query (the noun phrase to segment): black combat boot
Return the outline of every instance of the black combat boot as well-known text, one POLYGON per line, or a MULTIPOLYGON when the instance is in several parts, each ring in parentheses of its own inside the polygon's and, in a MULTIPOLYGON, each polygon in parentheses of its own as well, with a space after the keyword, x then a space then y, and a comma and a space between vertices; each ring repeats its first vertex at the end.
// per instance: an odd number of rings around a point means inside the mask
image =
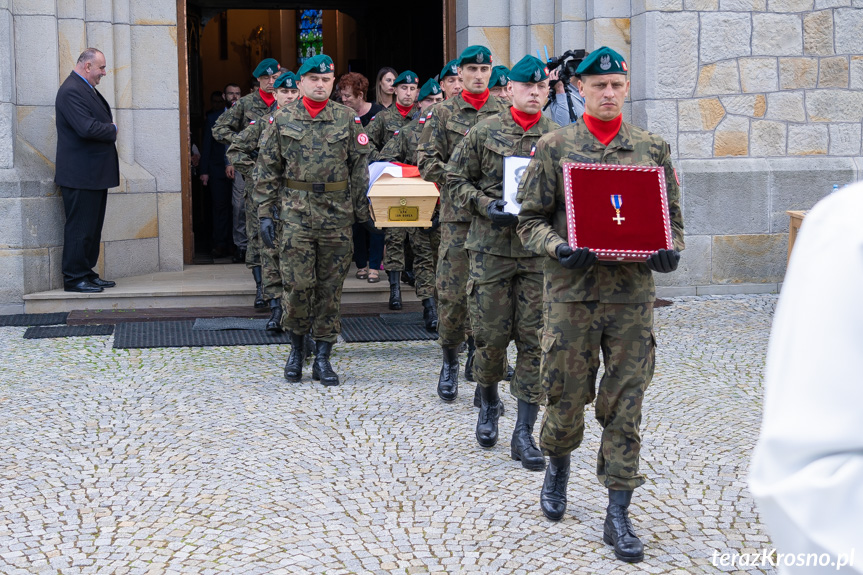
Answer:
POLYGON ((511 365, 507 365, 506 374, 505 372, 504 379, 507 381, 511 381, 514 376, 514 369, 511 365))
POLYGON ((458 351, 458 346, 447 347, 442 347, 443 357, 443 364, 441 369, 437 388, 437 392, 440 398, 447 402, 452 402, 457 398, 458 390, 458 374, 459 370, 458 351))
POLYGON ((466 381, 474 382, 473 369, 474 359, 476 348, 473 336, 468 336, 467 343, 467 355, 464 374, 466 381))
POLYGON ((270 300, 269 304, 271 311, 271 315, 266 325, 266 330, 274 334, 282 333, 281 322, 282 317, 281 298, 275 298, 270 300))
POLYGON ((431 332, 437 331, 438 323, 438 317, 435 299, 431 297, 422 300, 423 309, 423 317, 426 329, 431 332))
POLYGON ((401 272, 401 281, 407 284, 412 287, 415 287, 415 273, 411 270, 406 270, 401 272))
POLYGON ((388 271, 387 273, 390 285, 389 310, 402 310, 402 304, 400 286, 400 272, 396 271, 388 271))
POLYGON ((316 345, 311 333, 312 332, 305 334, 304 339, 305 355, 306 359, 314 357, 316 350, 316 345))
POLYGON ((262 276, 261 266, 256 266, 252 268, 252 273, 256 286, 256 293, 254 303, 254 308, 259 309, 267 307, 267 304, 263 297, 262 276))
POLYGON ((644 557, 644 549, 642 543, 635 533, 628 515, 628 507, 631 501, 633 491, 622 491, 609 489, 609 504, 607 508, 607 514, 604 525, 603 541, 613 546, 615 555, 619 560, 630 563, 641 562, 644 557))
POLYGON ((290 382, 299 382, 302 377, 302 370, 305 357, 305 349, 303 341, 303 335, 299 335, 292 332, 290 333, 291 345, 291 350, 284 369, 284 378, 290 382))
POLYGON ((330 356, 333 345, 333 343, 321 341, 316 341, 316 355, 313 365, 312 380, 319 380, 325 386, 335 386, 339 385, 339 377, 334 371, 330 363, 330 356))
POLYGON ((545 460, 542 453, 535 444, 532 434, 539 410, 539 405, 529 403, 519 399, 518 406, 517 419, 511 441, 511 456, 513 460, 520 460, 524 468, 533 471, 543 470, 545 466, 545 460))
MULTIPOLYGON (((475 391, 473 403, 474 407, 478 408, 481 407, 481 402, 480 385, 477 385, 475 391)), ((505 413, 505 407, 502 401, 500 404, 500 416, 503 416, 505 413)))
POLYGON ((566 492, 570 471, 570 454, 562 457, 550 457, 540 497, 541 509, 544 515, 550 520, 557 521, 565 515, 567 500, 566 492))
POLYGON ((480 386, 481 405, 479 411, 475 434, 478 442, 481 447, 488 448, 492 447, 496 444, 498 437, 498 420, 500 416, 502 408, 502 403, 498 394, 498 385, 495 384, 487 387, 480 386))

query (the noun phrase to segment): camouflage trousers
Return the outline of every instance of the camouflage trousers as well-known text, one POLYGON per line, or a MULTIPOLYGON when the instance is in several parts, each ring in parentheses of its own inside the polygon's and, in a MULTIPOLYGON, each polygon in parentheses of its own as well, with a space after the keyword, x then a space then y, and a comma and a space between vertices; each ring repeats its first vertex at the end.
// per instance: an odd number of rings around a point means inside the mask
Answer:
POLYGON ((470 270, 468 253, 464 246, 471 222, 442 222, 436 279, 439 321, 438 326, 439 342, 442 347, 452 347, 460 345, 471 331, 467 305, 466 286, 470 270))
POLYGON ((604 486, 617 490, 632 490, 646 482, 639 470, 641 406, 644 394, 653 376, 655 361, 655 340, 653 334, 653 303, 625 304, 606 304, 594 302, 545 303, 543 313, 541 379, 547 395, 547 405, 540 432, 540 446, 549 456, 564 456, 579 446, 583 440, 585 407, 595 400, 595 416, 603 430, 597 460, 597 477, 604 486), (597 394, 596 383, 601 354, 605 368, 597 394))
POLYGON ((280 260, 284 289, 282 304, 283 312, 282 327, 295 334, 307 334, 311 328, 313 338, 317 341, 335 343, 340 332, 340 303, 343 287, 350 265, 353 254, 352 231, 350 225, 344 228, 319 230, 283 222, 280 260))
POLYGON ((434 298, 435 283, 434 260, 431 244, 431 237, 430 230, 426 228, 386 228, 385 245, 384 270, 389 271, 405 271, 405 240, 409 240, 414 253, 415 290, 418 299, 434 298))
POLYGON ((280 251, 279 246, 282 233, 282 222, 278 220, 274 220, 276 236, 276 247, 269 248, 261 242, 261 257, 264 299, 268 301, 282 297, 283 293, 282 277, 280 267, 280 251))
POLYGON ((475 380, 484 387, 496 386, 504 377, 507 366, 506 352, 509 341, 514 340, 518 349, 514 375, 510 382, 510 393, 517 398, 532 404, 541 404, 546 396, 540 382, 540 355, 539 332, 542 326, 543 257, 513 258, 469 250, 470 262, 470 278, 467 284, 467 299, 476 347, 476 354, 473 367, 475 380))
POLYGON ((257 206, 251 197, 251 191, 254 186, 254 178, 250 177, 245 177, 245 195, 244 200, 247 242, 246 251, 246 265, 249 269, 262 265, 261 256, 261 251, 262 243, 260 237, 260 225, 257 210, 257 206))

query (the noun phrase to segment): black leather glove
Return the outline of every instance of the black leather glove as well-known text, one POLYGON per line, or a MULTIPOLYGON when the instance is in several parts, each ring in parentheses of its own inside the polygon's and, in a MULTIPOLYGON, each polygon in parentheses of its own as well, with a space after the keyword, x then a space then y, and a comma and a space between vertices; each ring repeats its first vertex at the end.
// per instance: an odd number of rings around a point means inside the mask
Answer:
POLYGON ((680 253, 675 250, 667 250, 663 249, 651 254, 646 261, 648 268, 655 272, 664 273, 670 273, 677 269, 680 258, 680 253))
POLYGON ((574 250, 567 244, 561 244, 556 248, 555 253, 560 264, 564 267, 570 269, 581 269, 589 267, 595 263, 598 259, 597 254, 591 251, 587 248, 578 248, 574 250))
POLYGON ((440 223, 439 212, 437 212, 432 216, 431 223, 432 223, 431 227, 431 231, 438 229, 440 227, 440 223))
POLYGON ((494 223, 506 227, 515 226, 518 222, 518 216, 504 211, 504 207, 507 201, 499 199, 490 203, 487 209, 488 218, 494 223))
POLYGON ((267 248, 271 249, 275 248, 275 228, 273 219, 265 217, 260 219, 260 235, 263 242, 267 248))
POLYGON ((365 221, 360 224, 368 233, 376 235, 383 235, 386 231, 376 227, 373 220, 370 219, 365 221))

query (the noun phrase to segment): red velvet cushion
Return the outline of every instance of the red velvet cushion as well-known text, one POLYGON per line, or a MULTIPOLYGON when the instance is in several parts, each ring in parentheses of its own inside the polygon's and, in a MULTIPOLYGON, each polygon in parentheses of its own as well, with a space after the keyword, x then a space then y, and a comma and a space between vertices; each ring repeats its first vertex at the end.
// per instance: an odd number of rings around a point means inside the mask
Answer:
POLYGON ((563 163, 563 169, 565 182, 569 243, 572 247, 587 247, 596 252, 600 259, 620 261, 643 261, 650 254, 660 249, 672 249, 672 245, 664 168, 660 166, 627 166, 600 164, 563 163), (619 223, 615 220, 617 213, 612 202, 612 194, 621 196, 620 216, 625 219, 619 223))

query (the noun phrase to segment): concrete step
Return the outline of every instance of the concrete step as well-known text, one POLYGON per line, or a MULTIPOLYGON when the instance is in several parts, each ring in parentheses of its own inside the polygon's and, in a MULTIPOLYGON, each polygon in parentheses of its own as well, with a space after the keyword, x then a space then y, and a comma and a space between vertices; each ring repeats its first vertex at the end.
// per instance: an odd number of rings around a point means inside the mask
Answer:
MULTIPOLYGON (((250 272, 243 264, 215 264, 211 265, 191 265, 179 272, 163 272, 117 279, 117 286, 95 294, 70 293, 60 289, 24 295, 25 313, 48 313, 78 310, 119 310, 169 308, 193 308, 251 306, 254 298, 255 285, 250 272)), ((352 265, 343 289, 342 303, 354 305, 387 303, 389 298, 389 286, 385 273, 381 272, 381 282, 371 283, 355 278, 356 268, 352 265)), ((413 288, 401 283, 403 302, 418 302, 413 288)))

